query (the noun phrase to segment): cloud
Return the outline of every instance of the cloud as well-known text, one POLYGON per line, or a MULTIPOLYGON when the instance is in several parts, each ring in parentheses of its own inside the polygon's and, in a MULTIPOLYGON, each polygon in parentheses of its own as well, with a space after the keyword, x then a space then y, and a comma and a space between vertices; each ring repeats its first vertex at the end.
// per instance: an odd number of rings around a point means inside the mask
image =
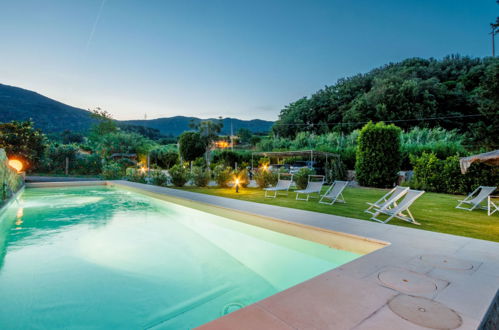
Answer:
POLYGON ((98 24, 104 7, 107 0, 102 0, 101 4, 99 9, 95 20, 93 24, 92 29, 88 38, 85 49, 85 53, 86 53, 93 39, 98 24))

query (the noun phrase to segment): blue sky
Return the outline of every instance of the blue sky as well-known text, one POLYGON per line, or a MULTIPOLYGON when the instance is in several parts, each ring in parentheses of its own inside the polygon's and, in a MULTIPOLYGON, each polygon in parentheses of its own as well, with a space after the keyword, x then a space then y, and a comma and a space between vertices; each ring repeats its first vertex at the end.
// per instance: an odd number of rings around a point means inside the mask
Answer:
POLYGON ((499 14, 499 7, 494 0, 370 0, 313 0, 305 1, 279 0, 253 1, 231 0, 178 0, 136 1, 118 0, 0 0, 0 82, 29 89, 74 106, 85 108, 103 107, 119 119, 142 119, 146 112, 149 119, 179 115, 204 117, 226 117, 276 119, 282 107, 327 85, 335 83, 338 78, 364 72, 381 65, 409 57, 441 57, 455 53, 481 57, 490 55, 489 25, 499 14))

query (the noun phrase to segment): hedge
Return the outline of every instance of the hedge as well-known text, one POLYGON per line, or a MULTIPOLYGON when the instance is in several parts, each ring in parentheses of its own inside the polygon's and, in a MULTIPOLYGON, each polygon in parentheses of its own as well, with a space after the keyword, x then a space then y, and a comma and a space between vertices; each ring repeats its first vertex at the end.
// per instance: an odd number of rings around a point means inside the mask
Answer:
POLYGON ((397 179, 401 163, 401 146, 400 141, 401 129, 394 125, 387 125, 383 122, 375 123, 370 122, 361 129, 358 139, 358 146, 356 156, 356 177, 360 185, 384 188, 393 187, 397 179))
POLYGON ((412 188, 435 192, 458 194, 467 194, 474 190, 479 186, 497 186, 499 183, 499 168, 477 163, 472 164, 465 175, 461 173, 459 163, 459 156, 451 156, 444 159, 440 159, 433 153, 424 153, 419 157, 412 157, 412 162, 414 169, 414 175, 409 184, 412 188))

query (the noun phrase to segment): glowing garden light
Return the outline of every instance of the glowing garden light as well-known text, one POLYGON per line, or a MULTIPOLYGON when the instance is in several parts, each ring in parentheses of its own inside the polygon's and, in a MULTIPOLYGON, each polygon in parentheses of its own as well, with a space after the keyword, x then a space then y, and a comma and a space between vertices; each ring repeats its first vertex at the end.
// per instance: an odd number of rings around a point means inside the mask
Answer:
POLYGON ((21 172, 23 168, 23 163, 19 160, 15 159, 11 159, 8 161, 8 165, 13 168, 19 173, 21 172))
POLYGON ((236 177, 234 182, 236 191, 237 194, 239 191, 239 185, 240 183, 239 178, 236 177))

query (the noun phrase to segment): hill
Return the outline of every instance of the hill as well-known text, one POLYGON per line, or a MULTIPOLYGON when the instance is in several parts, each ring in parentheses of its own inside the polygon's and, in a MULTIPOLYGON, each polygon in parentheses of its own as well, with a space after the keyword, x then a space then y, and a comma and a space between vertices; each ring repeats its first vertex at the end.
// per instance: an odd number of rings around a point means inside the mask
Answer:
MULTIPOLYGON (((122 123, 126 124, 143 126, 159 130, 164 135, 170 135, 178 136, 183 132, 190 129, 189 126, 190 122, 199 123, 202 119, 194 117, 177 116, 173 117, 147 120, 135 120, 123 121, 122 123)), ((223 127, 221 133, 223 135, 229 135, 231 132, 231 124, 234 134, 241 128, 245 128, 255 133, 268 132, 271 128, 274 122, 256 119, 254 120, 243 120, 232 118, 223 118, 223 127)), ((218 120, 212 118, 210 120, 218 120)))
POLYGON ((72 131, 84 131, 88 129, 94 120, 89 115, 89 111, 73 107, 67 105, 44 96, 32 91, 16 87, 0 84, 0 122, 9 122, 13 120, 27 120, 31 118, 34 122, 36 127, 47 133, 58 132, 68 129, 72 131))
MULTIPOLYGON (((21 88, 0 84, 0 122, 9 122, 13 120, 27 120, 31 118, 34 122, 36 127, 40 129, 45 133, 61 132, 67 129, 76 132, 83 132, 87 131, 94 121, 91 117, 89 111, 70 106, 44 96, 35 92, 21 88)), ((197 122, 203 120, 195 117, 174 116, 176 117, 163 118, 147 120, 140 120, 118 121, 120 126, 127 125, 141 126, 156 129, 166 136, 178 136, 183 132, 190 129, 188 124, 192 121, 197 122)), ((225 118, 224 123, 223 134, 230 134, 231 122, 234 134, 240 128, 246 128, 253 132, 268 132, 274 122, 255 119, 256 120, 245 120, 225 118)))
POLYGON ((392 122, 406 130, 414 126, 424 127, 442 127, 446 129, 456 129, 466 134, 477 144, 490 146, 499 145, 499 58, 477 58, 463 57, 455 55, 446 57, 440 60, 434 59, 410 58, 397 63, 393 63, 374 69, 367 73, 340 79, 333 85, 327 86, 308 97, 301 98, 282 109, 273 129, 280 137, 294 137, 298 132, 307 131, 319 134, 334 131, 348 132, 361 127, 369 120, 392 122))

